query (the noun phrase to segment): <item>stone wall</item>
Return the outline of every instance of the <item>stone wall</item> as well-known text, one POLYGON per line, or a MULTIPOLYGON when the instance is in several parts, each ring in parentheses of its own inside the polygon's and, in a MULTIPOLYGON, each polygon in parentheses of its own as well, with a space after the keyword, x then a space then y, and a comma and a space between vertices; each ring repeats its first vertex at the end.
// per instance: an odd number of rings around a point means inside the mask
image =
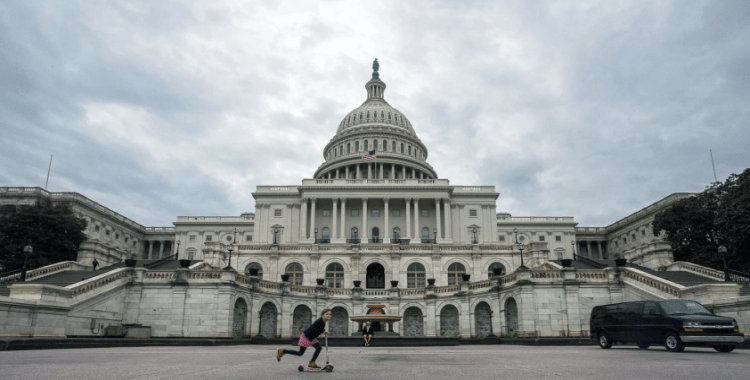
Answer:
POLYGON ((331 336, 345 336, 349 335, 349 316, 347 310, 341 307, 336 307, 332 309, 332 317, 328 324, 328 330, 331 336))
POLYGON ((440 336, 459 336, 459 316, 458 311, 455 306, 451 305, 447 305, 441 309, 440 316, 440 336))
POLYGON ((404 312, 403 317, 403 336, 424 336, 423 319, 423 315, 421 310, 417 307, 410 307, 404 312))
POLYGON ((312 316, 312 312, 308 306, 304 305, 299 305, 294 309, 293 316, 292 333, 292 337, 299 337, 305 329, 310 326, 313 321, 312 316))

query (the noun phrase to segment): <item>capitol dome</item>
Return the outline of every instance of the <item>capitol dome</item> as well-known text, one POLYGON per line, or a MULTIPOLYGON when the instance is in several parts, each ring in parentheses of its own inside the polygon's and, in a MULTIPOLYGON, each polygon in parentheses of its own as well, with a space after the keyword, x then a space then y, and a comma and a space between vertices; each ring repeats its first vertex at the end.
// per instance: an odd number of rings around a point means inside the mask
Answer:
POLYGON ((314 178, 321 179, 436 179, 437 175, 433 168, 426 162, 428 151, 416 134, 411 123, 405 115, 390 105, 384 98, 385 84, 379 77, 379 65, 377 58, 373 63, 372 78, 366 83, 367 97, 363 104, 346 115, 339 125, 335 135, 326 146, 323 153, 325 161, 316 171, 314 178), (366 176, 360 172, 364 154, 375 151, 373 163, 378 169, 374 175, 369 170, 366 176))

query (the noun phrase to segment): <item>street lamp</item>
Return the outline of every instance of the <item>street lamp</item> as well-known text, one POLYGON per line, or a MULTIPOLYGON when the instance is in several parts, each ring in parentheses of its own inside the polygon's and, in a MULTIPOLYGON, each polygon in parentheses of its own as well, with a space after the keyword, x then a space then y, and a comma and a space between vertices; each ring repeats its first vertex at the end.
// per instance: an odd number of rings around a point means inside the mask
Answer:
POLYGON ((175 256, 175 259, 179 259, 179 252, 180 240, 178 240, 176 241, 177 249, 175 256))
POLYGON ((723 245, 718 246, 718 253, 722 255, 723 262, 723 266, 725 277, 725 281, 730 281, 730 277, 728 272, 728 268, 726 263, 726 259, 725 257, 727 252, 727 248, 723 245))
POLYGON ((433 230, 434 236, 435 238, 434 243, 437 243, 437 228, 434 228, 433 230))
POLYGON ((33 247, 30 245, 26 245, 23 250, 24 254, 24 261, 21 276, 21 281, 25 281, 26 279, 26 271, 27 261, 28 255, 33 253, 33 247))
POLYGON ((478 244, 477 235, 477 229, 475 228, 474 227, 472 231, 473 235, 473 239, 472 244, 478 244))
MULTIPOLYGON (((277 241, 279 230, 278 228, 274 228, 274 238, 273 245, 278 245, 278 239, 277 241)), ((317 233, 317 228, 316 231, 317 233)))
POLYGON ((233 247, 234 242, 230 242, 230 243, 227 247, 228 252, 229 250, 229 262, 228 266, 223 269, 223 271, 235 271, 233 267, 232 269, 231 263, 231 259, 232 255, 233 247))
POLYGON ((314 239, 314 243, 318 243, 317 236, 318 230, 316 227, 314 230, 314 234, 315 238, 314 239))
POLYGON ((523 259, 523 251, 525 247, 526 246, 522 243, 520 243, 519 246, 520 253, 521 259, 521 266, 517 269, 527 269, 529 268, 525 267, 523 259))
POLYGON ((571 241, 572 248, 573 252, 573 258, 576 259, 576 243, 574 239, 573 241, 571 241))

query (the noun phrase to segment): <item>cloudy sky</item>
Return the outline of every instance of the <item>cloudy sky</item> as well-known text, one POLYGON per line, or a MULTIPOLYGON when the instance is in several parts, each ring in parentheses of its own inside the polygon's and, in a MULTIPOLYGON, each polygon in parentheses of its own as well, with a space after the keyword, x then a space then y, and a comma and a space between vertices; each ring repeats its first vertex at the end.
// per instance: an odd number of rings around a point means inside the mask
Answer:
POLYGON ((297 185, 323 162, 322 150, 345 115, 364 101, 373 58, 379 58, 381 78, 387 85, 386 100, 406 115, 429 150, 428 162, 453 185, 495 185, 498 209, 519 216, 574 216, 581 226, 605 226, 672 193, 701 191, 714 179, 709 152, 712 148, 719 181, 750 166, 750 2, 744 1, 375 1, 65 1, 1 1, 0 11, 0 186, 44 186, 50 157, 54 155, 48 189, 84 195, 146 226, 170 226, 178 215, 235 215, 255 209, 251 192, 259 185, 297 185))

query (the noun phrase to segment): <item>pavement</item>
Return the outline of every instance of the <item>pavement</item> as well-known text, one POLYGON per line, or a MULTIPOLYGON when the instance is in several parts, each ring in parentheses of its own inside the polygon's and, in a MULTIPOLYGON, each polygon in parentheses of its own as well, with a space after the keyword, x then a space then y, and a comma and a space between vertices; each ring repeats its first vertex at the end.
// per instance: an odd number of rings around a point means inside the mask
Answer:
MULTIPOLYGON (((300 379, 314 377, 325 377, 331 379, 505 379, 675 379, 747 379, 750 350, 736 350, 731 353, 719 353, 709 348, 687 348, 683 353, 670 353, 660 346, 641 351, 634 346, 616 346, 606 351, 595 346, 528 346, 494 345, 402 348, 352 347, 329 348, 330 362, 335 366, 332 373, 297 372, 297 365, 306 364, 312 355, 312 348, 301 358, 286 354, 279 363, 275 357, 276 346, 264 345, 211 347, 143 347, 9 351, 0 353, 0 376, 3 380, 18 379, 97 379, 212 379, 300 379)), ((317 363, 323 365, 326 361, 324 348, 317 363)))

